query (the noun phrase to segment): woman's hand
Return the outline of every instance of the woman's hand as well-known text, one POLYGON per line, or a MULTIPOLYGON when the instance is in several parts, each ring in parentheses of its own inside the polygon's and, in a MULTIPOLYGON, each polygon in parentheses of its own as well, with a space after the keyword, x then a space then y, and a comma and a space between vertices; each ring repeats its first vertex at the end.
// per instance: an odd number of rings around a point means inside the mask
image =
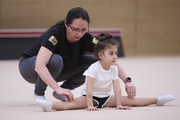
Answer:
POLYGON ((126 82, 125 85, 125 91, 126 91, 128 96, 126 96, 130 99, 133 99, 136 95, 136 88, 132 82, 126 82))
POLYGON ((88 111, 98 111, 99 109, 93 106, 91 106, 85 109, 88 111))
POLYGON ((62 95, 67 97, 70 102, 72 102, 74 100, 74 96, 72 92, 68 89, 65 89, 60 87, 56 90, 55 91, 58 95, 62 95))

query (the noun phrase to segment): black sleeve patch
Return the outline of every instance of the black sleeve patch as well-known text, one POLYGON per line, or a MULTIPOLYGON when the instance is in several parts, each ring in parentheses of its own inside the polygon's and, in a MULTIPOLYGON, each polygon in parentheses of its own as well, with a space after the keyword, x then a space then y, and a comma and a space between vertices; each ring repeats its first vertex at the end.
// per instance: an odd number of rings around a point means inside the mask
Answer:
POLYGON ((95 45, 96 44, 98 43, 98 40, 94 37, 92 41, 95 45))
POLYGON ((55 46, 58 42, 56 38, 52 35, 49 39, 50 42, 55 46))

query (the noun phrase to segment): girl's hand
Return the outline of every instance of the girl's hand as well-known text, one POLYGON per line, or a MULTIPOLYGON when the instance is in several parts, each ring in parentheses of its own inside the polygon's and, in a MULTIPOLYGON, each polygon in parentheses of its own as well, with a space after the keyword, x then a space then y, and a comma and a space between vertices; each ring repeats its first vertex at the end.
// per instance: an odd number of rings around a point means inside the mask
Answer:
POLYGON ((91 106, 85 109, 88 111, 98 111, 99 109, 93 106, 91 106))
POLYGON ((131 110, 131 108, 127 106, 118 105, 116 108, 118 110, 131 110))

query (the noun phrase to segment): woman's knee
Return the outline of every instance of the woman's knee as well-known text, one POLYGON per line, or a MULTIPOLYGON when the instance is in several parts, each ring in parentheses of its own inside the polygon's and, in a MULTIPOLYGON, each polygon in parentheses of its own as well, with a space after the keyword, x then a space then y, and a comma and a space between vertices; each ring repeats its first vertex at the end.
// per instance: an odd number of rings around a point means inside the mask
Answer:
POLYGON ((49 61, 47 65, 47 67, 52 76, 55 78, 60 74, 63 68, 63 60, 61 56, 57 54, 53 54, 49 61))
POLYGON ((93 55, 88 53, 89 54, 85 54, 81 60, 81 63, 79 63, 83 66, 82 69, 84 70, 88 69, 89 66, 95 62, 98 61, 98 58, 93 55))
POLYGON ((37 73, 34 71, 35 57, 31 57, 33 58, 29 58, 25 59, 21 58, 19 62, 19 71, 21 75, 26 81, 30 83, 35 84, 36 82, 37 73))
POLYGON ((99 60, 98 59, 98 58, 94 56, 94 55, 90 53, 86 53, 85 55, 84 53, 83 59, 87 60, 88 62, 92 64, 93 63, 99 60))

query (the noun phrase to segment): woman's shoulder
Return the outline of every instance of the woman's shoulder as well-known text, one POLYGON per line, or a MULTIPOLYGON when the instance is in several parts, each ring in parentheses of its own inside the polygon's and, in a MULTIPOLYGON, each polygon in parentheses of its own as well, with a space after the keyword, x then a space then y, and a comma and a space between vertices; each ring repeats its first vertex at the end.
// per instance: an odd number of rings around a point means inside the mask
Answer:
POLYGON ((65 29, 64 26, 60 24, 56 24, 54 25, 48 29, 45 33, 45 36, 49 37, 47 36, 53 36, 58 40, 63 37, 65 36, 65 31, 64 33, 65 29))
POLYGON ((51 31, 53 33, 58 33, 56 34, 60 33, 59 34, 64 31, 65 31, 65 26, 64 26, 61 24, 56 24, 50 28, 49 31, 51 31))

